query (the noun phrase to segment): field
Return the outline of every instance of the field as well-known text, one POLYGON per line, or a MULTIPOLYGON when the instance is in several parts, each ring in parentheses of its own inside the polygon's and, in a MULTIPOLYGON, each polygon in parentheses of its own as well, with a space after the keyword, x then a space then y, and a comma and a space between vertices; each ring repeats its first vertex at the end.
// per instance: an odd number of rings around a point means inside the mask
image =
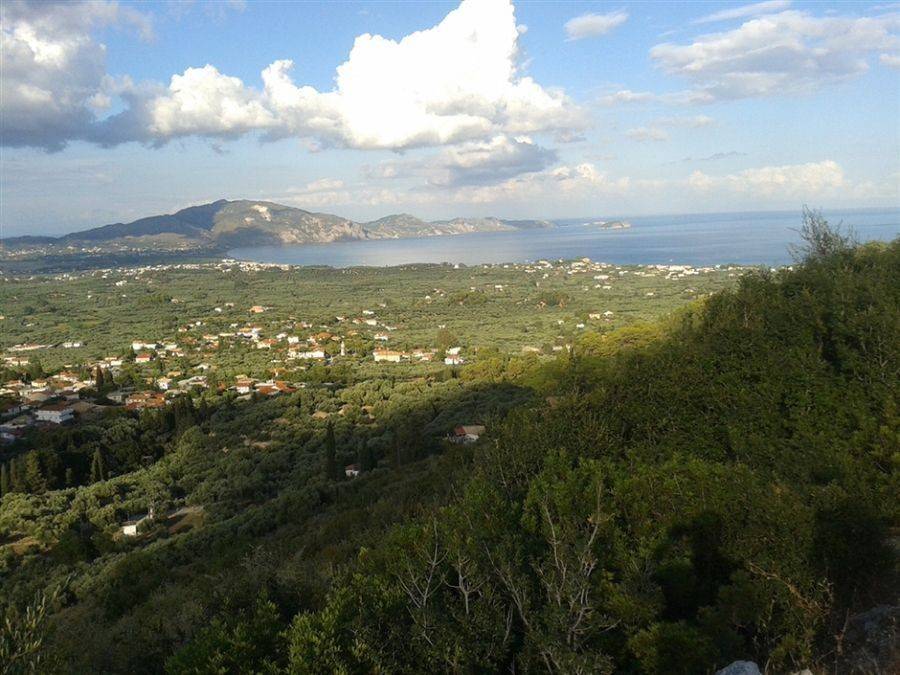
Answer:
MULTIPOLYGON (((388 346, 399 349, 434 347, 438 327, 446 327, 465 349, 492 348, 515 353, 529 347, 542 349, 567 343, 582 330, 606 331, 664 315, 691 301, 732 285, 743 270, 736 268, 677 269, 560 262, 543 265, 501 265, 455 268, 447 265, 344 269, 278 267, 248 264, 180 265, 5 279, 0 283, 1 349, 21 344, 59 345, 67 341, 83 343, 83 348, 46 348, 29 352, 48 369, 91 361, 122 352, 136 339, 168 341, 234 330, 233 324, 262 326, 264 338, 295 330, 304 322, 319 330, 342 334, 355 329, 371 349, 371 335, 390 327, 388 346), (350 323, 365 310, 372 311, 381 329, 350 323), (263 314, 248 313, 255 304, 267 308, 263 314)), ((223 367, 265 368, 271 355, 241 352, 237 359, 221 353, 218 359, 223 367)))

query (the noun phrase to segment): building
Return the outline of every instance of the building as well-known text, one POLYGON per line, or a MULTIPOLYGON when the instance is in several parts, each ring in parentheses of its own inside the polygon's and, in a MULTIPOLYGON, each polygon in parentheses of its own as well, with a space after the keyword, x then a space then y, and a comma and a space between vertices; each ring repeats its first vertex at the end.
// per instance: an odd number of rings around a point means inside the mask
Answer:
POLYGON ((355 464, 350 464, 345 467, 345 476, 349 478, 353 478, 358 477, 360 473, 360 469, 359 465, 355 464))
POLYGON ((35 416, 38 421, 56 424, 62 424, 71 421, 74 416, 73 410, 68 403, 57 403, 43 406, 35 411, 35 416))
POLYGON ((153 358, 153 354, 148 352, 143 352, 136 355, 135 360, 136 363, 149 363, 153 358))
POLYGON ((144 525, 151 523, 154 519, 154 510, 151 508, 148 513, 140 515, 123 523, 122 528, 122 532, 124 536, 137 536, 144 525))
POLYGON ((321 349, 313 349, 315 350, 301 351, 290 351, 288 355, 289 358, 304 359, 324 359, 326 355, 325 351, 321 349))
POLYGON ((166 404, 165 394, 156 392, 138 392, 128 396, 125 401, 125 406, 127 410, 141 410, 151 408, 163 408, 166 404))
POLYGON ((373 351, 374 362, 386 362, 399 363, 402 359, 404 355, 403 352, 388 350, 376 350, 373 351))
POLYGON ((455 428, 450 437, 450 441, 461 444, 468 444, 476 442, 485 432, 486 428, 482 425, 460 425, 455 428))
POLYGON ((235 390, 240 394, 246 394, 250 393, 253 389, 255 384, 255 380, 248 378, 242 378, 238 377, 235 382, 235 390))
POLYGON ((158 346, 158 342, 133 341, 131 347, 134 352, 138 352, 142 350, 155 350, 158 346))

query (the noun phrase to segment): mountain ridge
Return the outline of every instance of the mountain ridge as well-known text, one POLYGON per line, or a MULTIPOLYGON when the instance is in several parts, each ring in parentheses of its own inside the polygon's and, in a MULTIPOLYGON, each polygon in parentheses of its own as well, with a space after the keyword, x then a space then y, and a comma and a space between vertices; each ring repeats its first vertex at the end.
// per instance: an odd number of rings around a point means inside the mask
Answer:
POLYGON ((263 200, 221 200, 188 207, 172 213, 148 216, 126 223, 114 223, 54 237, 29 235, 0 239, 4 247, 96 245, 140 242, 143 246, 164 248, 189 246, 218 249, 249 245, 284 245, 356 240, 455 235, 476 232, 497 232, 556 227, 548 220, 511 220, 489 217, 426 221, 407 213, 391 214, 372 221, 359 222, 328 213, 314 212, 263 200))

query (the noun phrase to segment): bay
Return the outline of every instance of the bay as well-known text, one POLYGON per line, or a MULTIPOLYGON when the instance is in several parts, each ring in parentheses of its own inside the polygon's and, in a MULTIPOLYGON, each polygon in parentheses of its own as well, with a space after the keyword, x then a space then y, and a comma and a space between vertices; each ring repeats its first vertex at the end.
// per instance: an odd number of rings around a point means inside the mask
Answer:
MULTIPOLYGON (((261 246, 237 248, 229 252, 233 258, 268 263, 341 267, 364 266, 392 266, 417 263, 461 263, 465 265, 583 258, 619 264, 688 264, 698 266, 729 264, 778 266, 792 262, 789 246, 798 242, 797 231, 801 224, 800 211, 785 211, 573 219, 555 221, 556 228, 401 239, 368 240, 285 246, 261 246), (592 223, 599 220, 625 220, 633 225, 627 229, 603 229, 592 223)), ((860 241, 880 240, 889 241, 900 235, 900 208, 829 211, 822 213, 830 221, 852 229, 860 241)))

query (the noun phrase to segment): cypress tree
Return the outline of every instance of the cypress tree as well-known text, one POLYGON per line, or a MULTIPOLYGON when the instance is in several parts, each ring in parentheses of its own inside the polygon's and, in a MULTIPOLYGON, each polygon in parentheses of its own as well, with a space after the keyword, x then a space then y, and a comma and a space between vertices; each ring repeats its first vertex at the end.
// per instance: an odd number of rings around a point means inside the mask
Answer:
POLYGON ((105 464, 102 453, 99 448, 94 453, 91 466, 91 483, 106 480, 107 476, 105 464))
POLYGON ((9 462, 9 470, 10 492, 23 492, 26 490, 20 465, 20 458, 15 458, 9 462))
POLYGON ((65 487, 73 487, 75 484, 74 472, 72 468, 68 467, 65 471, 65 487))
POLYGON ((24 466, 24 478, 25 484, 29 492, 34 493, 39 493, 47 490, 47 481, 43 471, 39 455, 35 450, 25 455, 24 466))
POLYGON ((360 471, 365 472, 372 470, 375 466, 375 461, 372 449, 365 442, 361 447, 358 454, 358 462, 360 469, 360 471))
POLYGON ((325 473, 326 477, 332 480, 339 480, 342 474, 337 463, 336 454, 336 444, 333 423, 329 421, 326 429, 325 448, 325 473))
POLYGON ((4 495, 9 493, 11 488, 10 483, 9 470, 7 464, 3 463, 0 467, 0 496, 4 495))

